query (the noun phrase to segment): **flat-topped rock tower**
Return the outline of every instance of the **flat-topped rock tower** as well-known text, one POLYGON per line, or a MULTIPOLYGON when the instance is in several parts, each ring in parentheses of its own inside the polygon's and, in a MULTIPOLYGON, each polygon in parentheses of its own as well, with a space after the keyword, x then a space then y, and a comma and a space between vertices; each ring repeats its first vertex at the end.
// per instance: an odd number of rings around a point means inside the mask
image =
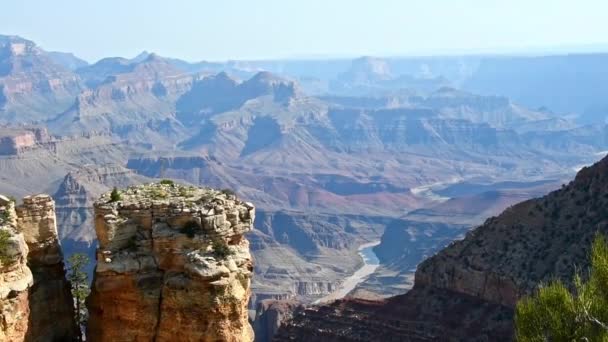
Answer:
POLYGON ((111 193, 104 194, 94 205, 96 234, 98 239, 97 262, 91 294, 87 304, 90 314, 87 334, 89 341, 253 341, 253 331, 248 321, 247 306, 250 295, 250 285, 253 267, 248 242, 243 235, 252 229, 255 212, 253 205, 239 200, 230 192, 179 185, 165 181, 158 184, 135 186, 118 192, 119 196, 112 197, 111 193))
POLYGON ((24 197, 22 205, 16 206, 14 201, 0 194, 0 341, 69 341, 75 339, 77 329, 74 320, 74 308, 69 284, 65 277, 63 255, 59 241, 57 231, 54 200, 48 195, 37 195, 24 197))

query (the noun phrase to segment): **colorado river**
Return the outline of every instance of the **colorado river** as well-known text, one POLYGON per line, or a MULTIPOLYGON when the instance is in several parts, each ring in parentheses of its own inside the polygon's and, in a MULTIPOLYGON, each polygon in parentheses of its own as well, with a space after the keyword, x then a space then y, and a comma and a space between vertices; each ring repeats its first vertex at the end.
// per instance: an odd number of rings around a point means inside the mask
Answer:
POLYGON ((337 290, 314 302, 313 304, 319 304, 343 298, 349 293, 356 288, 357 285, 363 281, 379 267, 379 261, 372 248, 379 245, 381 241, 376 241, 361 245, 358 250, 359 254, 362 258, 364 263, 354 274, 344 280, 337 290))

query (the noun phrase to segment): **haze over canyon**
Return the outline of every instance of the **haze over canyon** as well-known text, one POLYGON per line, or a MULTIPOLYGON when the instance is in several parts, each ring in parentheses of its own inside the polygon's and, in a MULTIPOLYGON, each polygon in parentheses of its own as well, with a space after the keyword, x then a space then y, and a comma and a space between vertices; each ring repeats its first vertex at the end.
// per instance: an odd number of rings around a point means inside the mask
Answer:
POLYGON ((606 81, 608 77, 608 53, 539 55, 481 55, 339 59, 237 60, 226 62, 190 62, 145 51, 133 57, 107 57, 92 64, 68 52, 48 52, 24 37, 4 35, 0 36, 0 183, 1 231, 7 231, 9 263, 0 252, 0 339, 8 341, 46 341, 75 339, 82 330, 90 341, 343 341, 403 340, 498 341, 513 340, 513 311, 517 301, 554 277, 570 281, 576 265, 586 265, 590 241, 596 231, 606 231, 602 207, 608 195, 605 173, 608 144, 606 81), (91 258, 85 269, 91 280, 87 327, 77 328, 63 265, 69 256, 81 253, 91 258), (54 307, 57 327, 49 326, 45 306, 54 307))

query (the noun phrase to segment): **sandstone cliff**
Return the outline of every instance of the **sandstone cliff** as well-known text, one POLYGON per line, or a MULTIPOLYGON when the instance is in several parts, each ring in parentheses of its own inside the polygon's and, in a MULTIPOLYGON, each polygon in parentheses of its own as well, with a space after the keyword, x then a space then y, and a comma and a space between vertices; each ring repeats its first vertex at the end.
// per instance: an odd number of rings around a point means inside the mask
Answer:
POLYGON ((46 195, 24 197, 23 204, 15 209, 13 202, 4 197, 0 197, 0 210, 2 214, 0 220, 0 273, 0 341, 71 341, 75 336, 76 329, 73 317, 73 305, 69 284, 65 279, 63 258, 57 234, 54 203, 52 199, 46 195))
POLYGON ((28 299, 28 291, 33 283, 33 276, 27 264, 27 258, 28 248, 23 235, 17 229, 15 217, 14 203, 3 196, 0 200, 0 244, 0 341, 22 341, 27 333, 29 310, 28 299))
POLYGON ((30 310, 28 334, 25 338, 29 341, 66 341, 71 339, 75 336, 74 307, 69 283, 66 279, 65 275, 62 249, 59 242, 56 221, 55 204, 52 198, 47 195, 25 196, 22 205, 17 207, 17 224, 19 229, 23 234, 29 249, 28 258, 28 264, 35 280, 29 291, 29 300, 30 310))
POLYGON ((87 334, 90 341, 252 341, 254 332, 248 322, 247 304, 249 299, 252 264, 248 243, 243 235, 253 227, 254 207, 250 204, 239 201, 233 195, 213 190, 165 184, 151 184, 142 186, 131 187, 121 192, 121 200, 112 202, 109 194, 105 194, 94 204, 96 233, 99 243, 97 254, 98 261, 88 305, 90 316, 87 334))

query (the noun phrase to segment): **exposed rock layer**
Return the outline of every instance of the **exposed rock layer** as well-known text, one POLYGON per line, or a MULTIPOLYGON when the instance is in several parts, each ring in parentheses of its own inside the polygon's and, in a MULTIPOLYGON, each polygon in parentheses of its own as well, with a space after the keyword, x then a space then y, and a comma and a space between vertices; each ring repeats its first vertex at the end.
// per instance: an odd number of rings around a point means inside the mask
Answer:
POLYGON ((26 338, 29 341, 66 341, 72 339, 75 335, 75 329, 73 302, 69 284, 66 279, 64 268, 63 255, 58 236, 56 221, 55 204, 52 198, 48 195, 26 196, 22 203, 17 209, 17 224, 24 237, 29 249, 28 264, 33 274, 34 283, 30 290, 29 297, 30 313, 28 334, 26 338))
POLYGON ((0 225, 0 233, 3 237, 0 243, 0 251, 2 255, 0 262, 0 341, 22 341, 27 333, 29 310, 29 296, 28 289, 33 285, 33 276, 27 264, 27 257, 28 249, 23 234, 18 231, 16 225, 14 203, 2 197, 0 210, 2 217, 0 225))
POLYGON ((242 235, 252 228, 254 217, 254 206, 241 202, 231 195, 212 190, 172 185, 152 184, 144 186, 132 187, 123 192, 121 201, 111 202, 109 193, 95 203, 95 227, 99 245, 97 253, 98 263, 88 305, 90 316, 87 334, 90 341, 253 341, 253 331, 248 322, 247 304, 250 296, 250 283, 252 264, 248 242, 242 235))
POLYGON ((54 201, 47 195, 38 195, 25 197, 22 205, 15 209, 13 202, 3 197, 0 198, 1 225, 0 229, 7 238, 0 242, 1 265, 0 270, 0 341, 69 341, 73 339, 76 331, 73 315, 73 305, 70 286, 65 277, 63 258, 57 234, 54 201))

